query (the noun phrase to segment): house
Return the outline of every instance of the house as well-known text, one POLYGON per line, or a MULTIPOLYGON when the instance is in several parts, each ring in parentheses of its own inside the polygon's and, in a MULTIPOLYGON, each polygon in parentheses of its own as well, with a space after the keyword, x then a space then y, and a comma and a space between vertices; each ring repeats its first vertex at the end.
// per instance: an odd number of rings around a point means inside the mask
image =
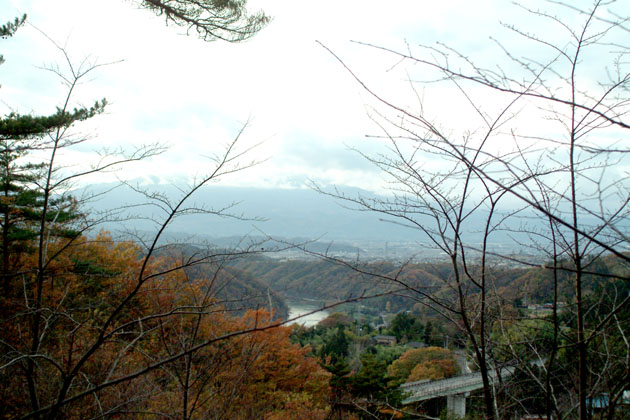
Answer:
POLYGON ((597 412, 601 412, 609 408, 609 393, 602 393, 591 398, 586 398, 586 404, 588 408, 592 415, 597 412))
POLYGON ((377 345, 391 346, 396 345, 397 341, 396 337, 395 336, 383 335, 378 335, 373 337, 373 339, 377 345))

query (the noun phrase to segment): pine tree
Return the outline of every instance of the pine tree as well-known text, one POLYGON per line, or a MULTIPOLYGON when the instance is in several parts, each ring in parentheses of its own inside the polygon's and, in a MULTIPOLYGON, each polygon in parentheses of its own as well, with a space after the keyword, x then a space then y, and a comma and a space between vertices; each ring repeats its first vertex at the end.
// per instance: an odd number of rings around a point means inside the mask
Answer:
POLYGON ((363 407, 370 416, 366 418, 391 418, 392 411, 386 409, 400 406, 402 399, 402 395, 399 386, 399 382, 391 380, 387 374, 387 366, 385 361, 377 359, 373 354, 365 353, 361 358, 361 367, 359 371, 353 378, 352 390, 353 396, 363 407))
MULTIPOLYGON (((41 181, 48 167, 43 163, 33 163, 29 161, 29 155, 36 150, 45 149, 55 136, 46 137, 70 126, 75 122, 88 119, 102 111, 105 105, 104 99, 89 108, 82 107, 68 111, 58 108, 54 114, 42 116, 17 114, 13 112, 0 119, 0 272, 2 287, 6 297, 9 291, 11 278, 16 274, 16 270, 24 253, 30 250, 32 241, 40 235, 45 233, 52 236, 73 237, 79 234, 68 224, 80 216, 77 209, 76 201, 69 197, 52 197, 43 190, 41 181), (41 231, 44 225, 48 226, 46 232, 41 231), (48 210, 44 213, 43 208, 46 203, 48 210)), ((26 19, 26 15, 0 26, 0 38, 5 39, 13 36, 26 19)), ((0 54, 0 64, 5 60, 0 54)))
MULTIPOLYGON (((6 137, 4 129, 8 124, 1 124, 13 117, 9 115, 8 119, 0 120, 0 179, 0 256, 0 273, 5 294, 9 292, 11 279, 17 272, 24 254, 33 251, 33 242, 41 233, 40 224, 43 216, 44 194, 38 183, 42 178, 45 164, 19 163, 28 156, 32 144, 26 139, 6 137)), ((51 210, 46 213, 47 233, 57 237, 74 237, 80 233, 69 224, 80 217, 75 200, 71 197, 61 197, 50 200, 48 205, 51 210)))
POLYGON ((345 326, 339 325, 334 335, 327 340, 321 348, 320 354, 324 359, 326 356, 330 357, 332 365, 344 359, 348 354, 349 342, 345 332, 345 326))
MULTIPOLYGON (((12 22, 10 21, 1 26, 0 27, 0 38, 4 39, 12 36, 16 32, 19 27, 23 25, 26 20, 26 13, 21 17, 16 17, 12 22)), ((0 53, 0 64, 4 63, 4 57, 0 53)))
POLYGON ((330 419, 341 419, 346 418, 344 414, 355 410, 351 401, 351 386, 352 384, 351 371, 345 359, 341 358, 329 365, 322 365, 326 370, 332 374, 330 381, 330 404, 331 408, 330 419))

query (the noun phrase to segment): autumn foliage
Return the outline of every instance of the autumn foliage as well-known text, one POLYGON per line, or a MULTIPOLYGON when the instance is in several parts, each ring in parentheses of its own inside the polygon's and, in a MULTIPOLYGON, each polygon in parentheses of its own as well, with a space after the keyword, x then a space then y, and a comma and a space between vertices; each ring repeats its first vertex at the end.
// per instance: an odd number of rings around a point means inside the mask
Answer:
POLYGON ((447 349, 438 347, 427 347, 417 349, 409 350, 402 354, 399 359, 393 362, 388 369, 388 374, 392 377, 397 378, 405 382, 409 382, 427 379, 435 380, 455 376, 458 372, 457 363, 453 352, 447 349))
POLYGON ((182 267, 182 261, 169 253, 147 259, 135 243, 117 242, 104 232, 94 238, 54 239, 47 246, 48 259, 41 295, 37 297, 37 253, 24 253, 19 273, 13 273, 10 290, 1 300, 2 320, 0 324, 3 368, 0 372, 0 418, 19 418, 40 411, 34 418, 87 419, 97 417, 141 419, 149 418, 214 419, 287 418, 323 419, 328 413, 328 375, 309 354, 310 349, 289 342, 290 327, 278 326, 271 313, 262 310, 229 312, 217 298, 214 281, 224 268, 219 262, 209 266, 207 278, 191 281, 182 267), (33 348, 33 322, 39 322, 36 353, 33 348), (39 299, 39 309, 32 304, 39 299))

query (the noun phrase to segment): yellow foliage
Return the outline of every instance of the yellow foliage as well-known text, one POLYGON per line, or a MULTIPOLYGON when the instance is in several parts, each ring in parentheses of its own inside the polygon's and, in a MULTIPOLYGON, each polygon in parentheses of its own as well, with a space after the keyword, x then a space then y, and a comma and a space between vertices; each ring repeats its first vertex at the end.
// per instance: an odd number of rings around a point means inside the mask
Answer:
POLYGON ((457 365, 453 353, 448 349, 437 347, 428 347, 409 350, 403 354, 389 366, 388 371, 389 376, 407 381, 415 367, 419 368, 413 376, 417 380, 430 378, 435 380, 439 377, 446 377, 455 375, 457 372, 457 365))

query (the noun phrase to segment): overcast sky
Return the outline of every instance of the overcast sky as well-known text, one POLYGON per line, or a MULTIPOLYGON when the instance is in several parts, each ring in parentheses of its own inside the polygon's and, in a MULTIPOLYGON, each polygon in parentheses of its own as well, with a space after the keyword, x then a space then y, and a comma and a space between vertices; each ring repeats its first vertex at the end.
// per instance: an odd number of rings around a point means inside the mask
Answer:
MULTIPOLYGON (((306 1, 250 0, 249 9, 263 9, 274 20, 251 40, 242 44, 204 43, 177 26, 165 27, 164 20, 136 7, 131 0, 3 0, 0 4, 0 18, 4 22, 21 13, 28 13, 30 25, 21 29, 14 38, 1 41, 0 48, 7 62, 0 67, 0 95, 3 114, 11 111, 49 113, 64 99, 64 89, 55 76, 39 67, 57 65, 65 72, 64 59, 42 33, 65 47, 75 64, 86 58, 91 63, 117 63, 96 69, 74 95, 75 102, 85 104, 105 96, 110 103, 106 114, 81 127, 82 132, 96 137, 66 157, 73 162, 89 161, 96 146, 125 147, 158 141, 170 145, 170 151, 145 163, 128 166, 116 175, 125 178, 143 177, 154 182, 173 182, 204 174, 210 167, 206 156, 221 152, 221 147, 232 139, 245 121, 250 120, 241 147, 262 143, 249 157, 267 161, 256 167, 222 181, 227 185, 302 187, 309 178, 325 184, 350 185, 378 191, 384 185, 383 176, 350 148, 358 148, 370 154, 379 148, 364 136, 378 131, 366 114, 372 99, 328 51, 315 41, 325 44, 380 93, 402 103, 413 100, 406 78, 414 66, 399 63, 395 57, 350 41, 355 40, 405 51, 407 45, 445 43, 490 63, 498 52, 488 37, 501 37, 500 21, 527 25, 515 7, 505 0, 379 1, 364 0, 306 1)), ((435 106, 434 114, 457 111, 448 91, 435 93, 427 90, 425 99, 435 106)), ((446 120, 456 129, 468 122, 463 114, 446 120)))

